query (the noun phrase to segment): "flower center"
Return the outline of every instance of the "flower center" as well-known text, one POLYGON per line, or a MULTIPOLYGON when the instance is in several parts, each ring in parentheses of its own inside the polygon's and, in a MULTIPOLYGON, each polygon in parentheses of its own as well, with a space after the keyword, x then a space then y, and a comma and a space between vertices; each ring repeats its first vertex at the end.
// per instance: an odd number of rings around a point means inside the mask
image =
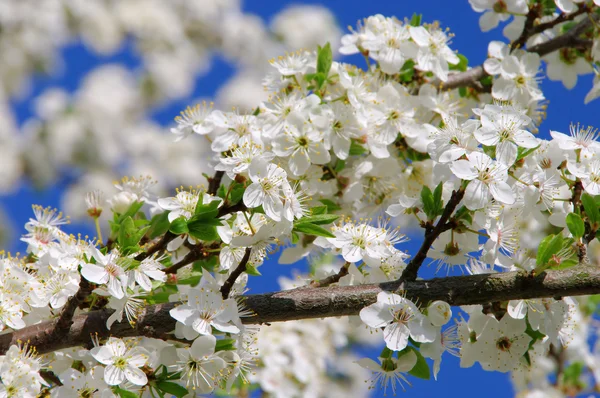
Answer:
POLYGON ((499 349, 501 351, 505 352, 509 351, 512 343, 508 337, 504 336, 497 340, 496 345, 497 349, 499 349))
POLYGON ((383 360, 381 364, 381 368, 386 372, 392 372, 396 370, 397 369, 397 365, 391 358, 387 358, 383 360))
POLYGON ((123 370, 126 368, 127 364, 127 360, 123 357, 117 357, 114 362, 113 365, 119 369, 123 370))
POLYGON ((412 319, 414 315, 410 309, 411 308, 405 307, 404 306, 394 311, 393 316, 396 322, 402 324, 406 324, 412 319))
POLYGON ((495 3, 492 8, 495 13, 503 13, 507 12, 507 6, 504 1, 500 0, 495 3))
POLYGON ((306 137, 302 136, 302 137, 297 138, 296 143, 297 141, 298 146, 305 148, 307 148, 309 143, 308 139, 306 137))

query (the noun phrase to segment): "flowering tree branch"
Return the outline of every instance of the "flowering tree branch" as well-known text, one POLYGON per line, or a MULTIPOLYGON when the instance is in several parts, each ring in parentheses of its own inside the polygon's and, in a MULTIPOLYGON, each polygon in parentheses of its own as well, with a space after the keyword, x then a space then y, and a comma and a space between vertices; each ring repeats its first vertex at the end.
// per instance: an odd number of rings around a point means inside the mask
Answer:
POLYGON ((249 247, 245 250, 244 256, 238 265, 234 270, 228 277, 221 287, 220 289, 223 299, 227 299, 228 298, 232 288, 238 278, 242 273, 246 271, 246 267, 250 258, 251 253, 253 248, 249 247))
MULTIPOLYGON (((564 270, 551 270, 534 277, 525 271, 491 274, 437 278, 429 280, 405 281, 402 286, 406 297, 424 304, 438 300, 443 300, 452 305, 470 305, 509 300, 586 295, 600 293, 600 268, 591 266, 579 266, 564 270)), ((241 319, 244 324, 258 324, 305 319, 357 315, 361 309, 375 302, 380 291, 397 291, 401 285, 399 281, 385 283, 350 286, 304 287, 272 293, 241 296, 242 302, 254 315, 241 319)), ((164 339, 169 339, 177 321, 168 314, 178 303, 166 303, 145 307, 133 328, 127 321, 115 323, 109 331, 106 327, 106 321, 114 311, 105 309, 75 316, 69 329, 57 338, 55 331, 59 325, 59 320, 48 321, 0 336, 0 355, 5 354, 9 347, 20 341, 27 342, 42 353, 75 346, 87 346, 91 344, 91 336, 105 337, 112 336, 120 337, 143 336, 164 339)), ((244 257, 249 257, 249 250, 244 257)))
POLYGON ((453 191, 452 195, 435 227, 426 224, 426 230, 424 240, 419 250, 412 260, 408 263, 401 276, 400 281, 412 281, 416 280, 419 268, 427 257, 427 254, 433 243, 439 236, 443 232, 451 228, 451 223, 447 222, 452 214, 464 196, 465 192, 464 186, 456 191, 453 191))
MULTIPOLYGON (((524 49, 529 52, 536 53, 543 56, 563 48, 575 46, 591 46, 592 43, 582 42, 578 36, 594 25, 594 23, 600 19, 600 15, 591 13, 584 19, 566 33, 549 40, 543 43, 524 49)), ((447 81, 440 84, 440 88, 444 90, 450 90, 456 88, 474 86, 483 78, 489 76, 481 64, 464 72, 449 75, 447 81)), ((532 35, 541 32, 554 26, 549 23, 540 25, 531 28, 530 33, 525 37, 525 41, 532 35)), ((583 6, 581 9, 567 16, 563 17, 562 22, 574 19, 576 16, 580 15, 587 9, 583 6)))

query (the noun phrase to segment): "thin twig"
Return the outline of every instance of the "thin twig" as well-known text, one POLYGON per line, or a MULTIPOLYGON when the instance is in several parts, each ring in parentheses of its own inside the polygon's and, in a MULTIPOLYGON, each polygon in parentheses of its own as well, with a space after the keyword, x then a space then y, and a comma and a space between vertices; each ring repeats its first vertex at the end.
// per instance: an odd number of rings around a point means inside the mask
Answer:
POLYGON ((227 299, 229 296, 231 290, 237 279, 242 273, 246 271, 246 267, 251 255, 252 247, 247 247, 245 253, 242 259, 238 265, 229 276, 223 284, 220 289, 223 299, 227 299))
POLYGON ((426 229, 425 238, 418 252, 407 265, 402 274, 400 280, 405 281, 412 281, 416 280, 419 268, 427 257, 427 254, 433 243, 439 236, 442 233, 452 227, 448 221, 465 194, 465 189, 462 187, 456 191, 452 191, 452 195, 435 227, 426 229))
POLYGON ((316 280, 311 282, 310 287, 325 287, 335 283, 339 282, 340 279, 348 274, 349 267, 350 263, 346 262, 340 269, 337 273, 329 276, 321 280, 316 280))

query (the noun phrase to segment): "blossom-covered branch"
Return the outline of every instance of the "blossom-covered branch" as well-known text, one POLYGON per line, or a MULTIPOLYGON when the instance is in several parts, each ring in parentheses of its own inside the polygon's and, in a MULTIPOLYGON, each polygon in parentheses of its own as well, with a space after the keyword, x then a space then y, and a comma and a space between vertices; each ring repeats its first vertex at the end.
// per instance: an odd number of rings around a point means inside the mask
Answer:
MULTIPOLYGON (((518 272, 438 278, 408 282, 404 282, 401 293, 413 301, 426 304, 440 299, 455 306, 483 304, 497 301, 520 300, 538 298, 559 298, 565 296, 600 294, 600 270, 597 266, 577 267, 566 270, 553 270, 534 277, 526 272, 518 272)), ((397 282, 351 286, 305 287, 273 293, 243 296, 239 298, 251 315, 241 319, 244 324, 261 324, 306 319, 357 315, 361 309, 375 302, 378 294, 383 291, 397 292, 401 284, 397 282)), ((59 339, 52 337, 58 321, 43 322, 9 334, 0 335, 0 355, 4 355, 10 346, 20 341, 28 342, 42 353, 75 346, 91 346, 93 336, 104 337, 112 336, 117 337, 143 336, 164 339, 172 337, 176 322, 168 313, 179 303, 168 303, 148 306, 141 312, 135 325, 131 325, 127 322, 116 322, 109 331, 105 326, 112 310, 101 310, 75 316, 71 328, 59 339)))
MULTIPOLYGON (((593 25, 600 17, 598 14, 591 13, 563 35, 559 35, 544 42, 525 49, 527 52, 536 53, 541 56, 575 45, 583 45, 587 47, 591 47, 592 42, 582 42, 579 36, 593 25)), ((461 87, 467 87, 472 86, 488 75, 483 66, 479 65, 466 71, 449 75, 447 82, 440 82, 440 87, 445 90, 449 90, 461 87)), ((541 24, 536 27, 532 27, 530 33, 531 35, 543 32, 540 28, 551 29, 556 23, 549 24, 541 24)), ((575 17, 584 13, 585 8, 573 13, 574 17, 559 17, 562 22, 571 20, 575 17)), ((528 36, 525 36, 525 42, 528 36)))

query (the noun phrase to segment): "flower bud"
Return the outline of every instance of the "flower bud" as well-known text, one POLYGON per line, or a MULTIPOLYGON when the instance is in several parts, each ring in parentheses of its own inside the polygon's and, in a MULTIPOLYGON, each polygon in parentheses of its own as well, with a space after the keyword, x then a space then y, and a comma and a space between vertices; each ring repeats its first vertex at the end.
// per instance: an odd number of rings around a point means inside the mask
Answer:
POLYGON ((102 206, 104 201, 102 192, 98 190, 94 190, 96 191, 86 193, 85 200, 87 207, 87 213, 93 218, 97 218, 101 215, 103 208, 102 206))
POLYGON ((113 196, 109 201, 111 208, 114 212, 121 213, 126 212, 133 203, 138 199, 137 195, 133 194, 134 193, 122 191, 113 196))
POLYGON ((435 301, 428 306, 428 317, 430 321, 434 326, 439 327, 447 323, 450 319, 452 315, 452 311, 450 305, 443 301, 437 300, 439 301, 435 301))

